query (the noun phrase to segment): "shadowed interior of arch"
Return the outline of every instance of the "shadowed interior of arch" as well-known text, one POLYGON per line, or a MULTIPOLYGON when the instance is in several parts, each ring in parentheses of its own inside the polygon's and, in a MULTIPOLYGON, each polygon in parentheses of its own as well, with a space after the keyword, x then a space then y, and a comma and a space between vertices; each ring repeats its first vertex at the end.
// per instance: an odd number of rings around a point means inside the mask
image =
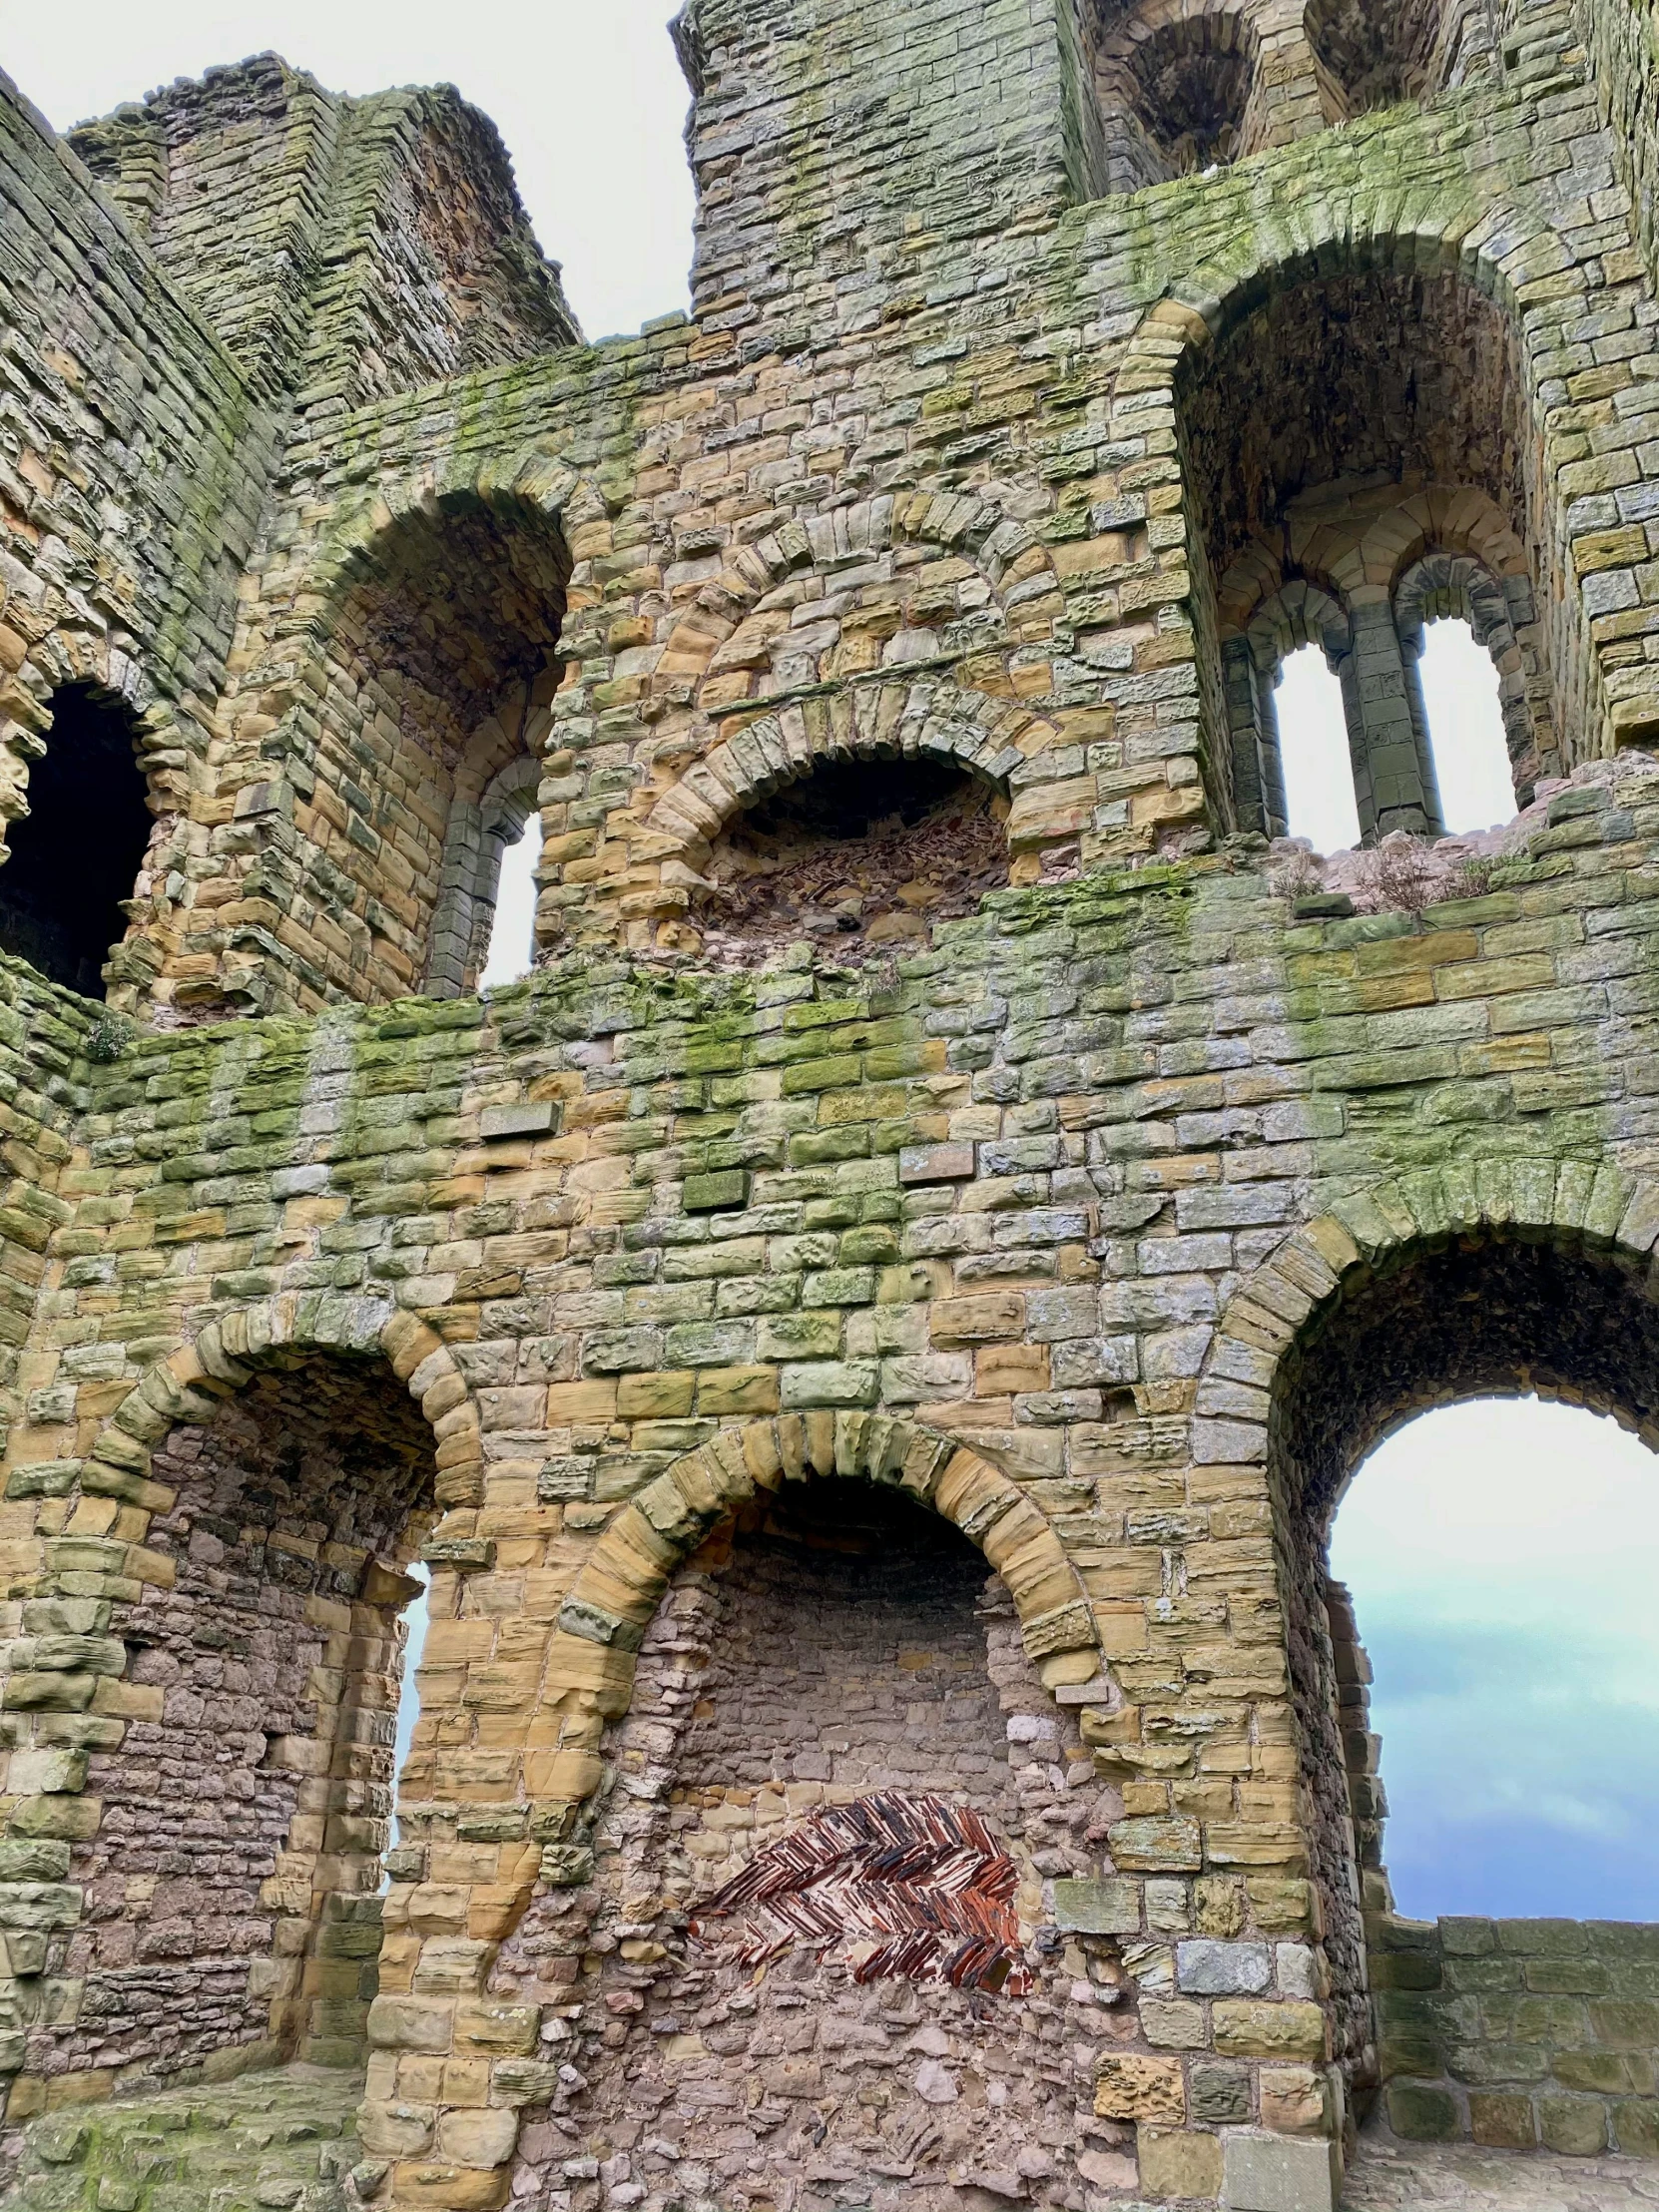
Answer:
POLYGON ((54 694, 52 727, 28 778, 28 816, 10 826, 7 862, 0 870, 0 948, 27 959, 55 981, 90 997, 103 997, 102 968, 126 930, 122 901, 132 899, 153 825, 137 755, 138 724, 127 708, 88 686, 74 684, 54 694))
POLYGON ((173 1502, 157 1510, 147 1542, 172 1571, 115 1609, 108 1634, 124 1646, 130 1694, 141 1708, 120 1742, 93 1751, 87 1785, 108 1807, 97 1836, 77 1846, 68 1872, 87 1897, 86 1925, 68 1939, 86 1989, 85 2028, 139 2080, 164 2080, 221 2052, 251 2061, 295 2055, 328 2065, 360 2064, 380 1945, 380 1866, 392 1807, 393 1747, 407 1610, 421 1587, 406 1571, 432 1515, 436 1470, 431 1429, 383 1361, 290 1354, 260 1369, 203 1422, 178 1425, 155 1452, 151 1471, 173 1502))
POLYGON ((695 889, 694 912, 714 940, 764 952, 798 938, 852 939, 875 946, 925 940, 932 921, 972 912, 983 894, 1008 882, 1007 804, 999 788, 948 758, 920 755, 830 760, 764 798, 731 821, 695 889))

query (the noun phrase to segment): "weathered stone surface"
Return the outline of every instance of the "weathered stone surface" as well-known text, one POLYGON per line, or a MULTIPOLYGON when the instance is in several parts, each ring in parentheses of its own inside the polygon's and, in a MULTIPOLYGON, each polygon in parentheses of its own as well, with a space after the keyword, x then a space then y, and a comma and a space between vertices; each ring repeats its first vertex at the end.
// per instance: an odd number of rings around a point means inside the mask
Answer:
POLYGON ((186 2069, 371 2055, 364 2187, 390 2208, 760 2202, 1184 2200, 1315 2187, 1341 2114, 1375 2092, 1401 2135, 1570 2152, 1652 2145, 1659 1996, 1652 1931, 1391 1919, 1361 1625, 1325 1571, 1330 1506, 1384 1425, 1445 1395, 1549 1384, 1650 1423, 1659 1369, 1650 1083, 1656 708, 1651 41, 1628 0, 1052 10, 976 0, 825 0, 806 40, 782 0, 694 0, 676 32, 695 92, 696 315, 583 346, 486 125, 446 92, 342 103, 268 57, 78 133, 98 195, 8 90, 0 104, 9 428, 0 469, 0 815, 16 826, 12 915, 59 787, 102 787, 92 706, 114 717, 147 799, 102 1006, 46 980, 21 921, 0 964, 0 1424, 5 1429, 0 2046, 14 2127, 186 2069), (898 1798, 985 1822, 997 1942, 895 1949, 874 1910, 812 1924, 819 1813, 898 1798), (1500 832, 1441 840, 1415 663, 1425 622, 1466 618, 1496 666, 1518 814, 1500 832), (1320 858, 1288 845, 1272 678, 1309 641, 1342 672, 1366 852, 1320 858), (536 812, 544 834, 535 974, 476 1000, 502 845, 536 812), (785 1867, 777 1944, 744 1963, 690 1933, 694 1906, 785 1867), (416 1556, 430 1568, 429 1630, 384 1905, 400 1624, 416 1556))

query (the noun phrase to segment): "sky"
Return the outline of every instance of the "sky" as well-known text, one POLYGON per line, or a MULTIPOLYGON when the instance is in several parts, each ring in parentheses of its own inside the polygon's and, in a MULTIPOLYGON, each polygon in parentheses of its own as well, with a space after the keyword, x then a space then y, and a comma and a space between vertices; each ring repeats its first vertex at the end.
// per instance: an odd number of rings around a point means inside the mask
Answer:
MULTIPOLYGON (((1463 622, 1439 621, 1427 626, 1420 669, 1433 753, 1447 830, 1454 833, 1486 830, 1512 819, 1515 809, 1493 663, 1463 622)), ((1309 645, 1286 661, 1276 697, 1292 836, 1309 837, 1318 851, 1327 854, 1357 845, 1360 836, 1339 685, 1319 648, 1309 645)))
MULTIPOLYGON (((1409 1912, 1545 1912, 1659 1919, 1659 1877, 1648 1841, 1659 1828, 1659 1617, 1650 1592, 1659 1536, 1659 1472, 1643 1448, 1593 1416, 1553 1407, 1477 1404, 1426 1416, 1385 1443, 1361 1472, 1336 1524, 1336 1570, 1352 1584, 1378 1678, 1375 1709, 1392 1806, 1387 1856, 1401 1906, 1409 1912)), ((686 303, 693 203, 681 137, 688 95, 664 27, 675 0, 474 0, 467 9, 414 0, 75 0, 72 6, 8 10, 0 63, 59 129, 174 79, 272 48, 336 90, 361 94, 404 83, 453 82, 499 125, 544 252, 564 265, 567 293, 589 337, 629 331, 686 303)), ((1511 816, 1493 671, 1461 625, 1440 623, 1428 630, 1423 680, 1449 827, 1482 829, 1511 816)), ((1337 687, 1316 652, 1289 663, 1279 701, 1295 832, 1332 851, 1357 839, 1337 687)), ((529 962, 535 831, 506 860, 487 983, 508 981, 529 962)))
POLYGON ((452 83, 495 121, 513 158, 519 186, 545 254, 564 265, 566 291, 588 338, 637 331, 644 321, 686 306, 691 250, 692 193, 682 137, 690 97, 666 30, 677 0, 472 0, 464 9, 442 0, 71 0, 66 6, 5 8, 0 64, 57 129, 97 116, 172 80, 263 51, 276 51, 333 90, 362 95, 400 84, 452 83))
POLYGON ((1384 1854, 1399 1908, 1411 1918, 1477 1914, 1659 1920, 1659 1610, 1653 1595, 1659 1554, 1659 1461, 1611 1421, 1562 1405, 1488 1399, 1425 1414, 1385 1441, 1363 1466, 1335 1520, 1332 1571, 1354 1591, 1360 1631, 1374 1667, 1373 1716, 1390 1810, 1384 1854))

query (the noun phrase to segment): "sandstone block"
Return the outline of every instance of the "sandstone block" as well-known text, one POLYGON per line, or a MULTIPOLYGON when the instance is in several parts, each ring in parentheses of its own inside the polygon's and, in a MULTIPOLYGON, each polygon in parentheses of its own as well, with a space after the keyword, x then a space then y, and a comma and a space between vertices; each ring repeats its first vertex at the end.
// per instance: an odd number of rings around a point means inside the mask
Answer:
POLYGON ((1224 2202, 1231 2212, 1335 2212, 1342 2178, 1340 2147, 1334 2140, 1306 2141, 1239 2130, 1226 2136, 1224 2202))
POLYGON ((1127 2053, 1108 2055, 1100 2060, 1096 2076, 1095 2111, 1099 2117, 1117 2120, 1182 2125, 1187 2117, 1186 2087, 1180 2060, 1127 2053))

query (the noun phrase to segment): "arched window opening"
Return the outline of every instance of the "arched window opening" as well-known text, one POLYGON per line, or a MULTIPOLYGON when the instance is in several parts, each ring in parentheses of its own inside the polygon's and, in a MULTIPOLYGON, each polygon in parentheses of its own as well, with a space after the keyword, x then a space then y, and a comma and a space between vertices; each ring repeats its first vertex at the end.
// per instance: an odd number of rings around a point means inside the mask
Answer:
POLYGON ((1178 385, 1186 470, 1198 538, 1208 553, 1211 591, 1195 594, 1206 719, 1230 732, 1231 802, 1240 827, 1275 831, 1273 812, 1240 771, 1236 638, 1254 635, 1252 599, 1300 567, 1328 579, 1347 637, 1319 636, 1342 676, 1361 835, 1369 845, 1398 831, 1420 838, 1445 830, 1415 663, 1422 623, 1452 613, 1474 620, 1503 677, 1509 750, 1519 785, 1558 750, 1549 703, 1548 573, 1535 592, 1528 563, 1546 572, 1555 546, 1525 432, 1522 373, 1512 324, 1499 307, 1457 276, 1373 274, 1302 283, 1272 293, 1210 347, 1191 354, 1178 385))
POLYGON ((1629 2067, 1659 2060, 1659 2031, 1584 2002, 1648 1952, 1655 1935, 1601 1917, 1659 1911, 1659 1887, 1626 1842, 1652 1834, 1648 1806, 1659 1802, 1659 1726, 1652 1715, 1650 1571, 1625 1598, 1608 1553, 1621 1547, 1650 1569, 1645 1531, 1659 1532, 1659 1490, 1646 1449, 1659 1442, 1659 1303, 1644 1260, 1561 1233, 1488 1230, 1406 1248, 1375 1269, 1354 1268, 1280 1363, 1269 1412, 1269 1469, 1278 1520, 1295 1707, 1342 2058, 1362 2112, 1380 2087, 1396 2133, 1531 2147, 1639 2148, 1646 2120, 1608 2095, 1629 2067), (1394 1771, 1374 1719, 1394 1692, 1450 1726, 1407 1823, 1408 1892, 1395 1900, 1382 1778, 1394 1771), (1422 1617, 1433 1601, 1421 1551, 1459 1530, 1477 1551, 1451 1557, 1440 1604, 1390 1690, 1380 1664, 1399 1648, 1389 1629, 1386 1575, 1422 1617), (1517 1626, 1485 1583, 1508 1559, 1536 1578, 1560 1561, 1554 1596, 1522 1598, 1517 1626), (1587 1444, 1557 1406, 1608 1415, 1642 1440, 1634 1454, 1606 1454, 1598 1431, 1587 1444), (1443 1406, 1484 1427, 1484 1470, 1467 1432, 1452 1426, 1434 1459, 1417 1416, 1443 1406), (1525 1726, 1528 1698, 1582 1738, 1549 1769, 1541 1736, 1525 1726), (1501 1700, 1511 1759, 1480 1741, 1483 1694, 1501 1700), (1514 2013, 1510 1999, 1551 1989, 1572 1997, 1567 2012, 1514 2013), (1368 1659, 1364 1588, 1376 1565, 1382 1638, 1368 1659), (1439 1823, 1437 1892, 1409 1840, 1439 1823), (1578 1890, 1564 1891, 1572 1832, 1586 1836, 1578 1890), (1459 1888, 1451 1891, 1445 1833, 1464 1831, 1459 1888), (1488 1863, 1480 1841, 1492 1821, 1513 1830, 1488 1863), (1448 1916, 1437 1922, 1401 1918, 1400 1902, 1448 1916), (1526 1532, 1529 1496, 1554 1517, 1526 1532), (1512 1915, 1555 1899, 1545 1934, 1534 1915, 1512 1915), (1332 1574, 1336 1562, 1361 1586, 1353 1596, 1332 1574), (1384 1541, 1367 1516, 1382 1509, 1391 1525, 1384 1541), (1499 2008, 1489 2016, 1467 2000, 1480 1991, 1499 2008), (1341 1523, 1353 1485, 1352 1535, 1341 1523), (1546 1951, 1564 1967, 1528 1964, 1546 1951))
POLYGON ((1522 574, 1498 575, 1470 556, 1431 550, 1414 561, 1394 587, 1394 621, 1414 699, 1418 704, 1433 753, 1446 827, 1453 832, 1485 829, 1506 821, 1531 800, 1534 784, 1557 749, 1546 687, 1540 675, 1542 648, 1530 584, 1522 574))
POLYGON ((1258 98, 1259 38, 1253 16, 1238 5, 1173 17, 1153 4, 1125 9, 1097 6, 1091 19, 1095 92, 1101 136, 1102 185, 1108 193, 1135 192, 1164 181, 1229 165, 1264 144, 1258 98))
POLYGON ((1386 1806, 1386 1871, 1397 1911, 1419 1922, 1445 1915, 1659 1921, 1659 1864, 1650 1843, 1659 1826, 1659 1727, 1651 1687, 1659 1675, 1659 1613, 1653 1605, 1653 1561, 1659 1557, 1659 1459, 1607 1416, 1536 1399, 1468 1401, 1424 1415, 1388 1436, 1364 1463, 1336 1515, 1330 1564, 1349 1594, 1371 1664, 1370 1729, 1379 1739, 1386 1806))
POLYGON ((1359 845, 1361 834, 1342 687, 1319 646, 1305 645, 1279 667, 1274 700, 1285 793, 1287 834, 1310 840, 1317 852, 1330 853, 1359 845))
POLYGON ((520 980, 534 965, 537 876, 543 840, 540 816, 530 815, 514 840, 503 848, 499 862, 487 950, 479 980, 481 989, 520 980))
POLYGON ((692 913, 714 951, 754 959, 801 937, 844 944, 848 950, 925 941, 933 922, 973 912, 983 894, 1008 882, 1007 802, 998 788, 966 772, 953 758, 833 760, 765 797, 731 823, 702 873, 690 882, 692 913))
POLYGON ((1442 619, 1427 626, 1417 667, 1444 826, 1450 835, 1482 830, 1510 820, 1516 809, 1498 679, 1489 654, 1477 644, 1468 622, 1442 619))
MULTIPOLYGON (((517 753, 492 775, 477 799, 470 798, 488 764, 488 755, 462 776, 446 831, 440 896, 434 918, 425 989, 432 995, 443 997, 518 979, 533 967, 535 910, 542 832, 536 800, 541 768, 533 754, 517 753)), ((500 737, 498 717, 485 730, 500 737)))
POLYGON ((11 825, 0 880, 0 949, 25 959, 55 982, 89 997, 104 997, 102 969, 128 926, 123 902, 132 899, 153 824, 138 754, 138 724, 130 709, 89 685, 72 685, 55 693, 44 753, 30 768, 27 816, 11 825))
POLYGON ((316 872, 315 903, 331 917, 327 937, 309 950, 338 994, 371 1001, 422 991, 448 997, 475 987, 488 945, 500 851, 523 830, 562 669, 558 656, 571 564, 560 520, 522 496, 449 494, 398 517, 342 564, 328 613, 327 648, 336 674, 317 742, 316 780, 334 803, 299 848, 301 865, 316 872), (506 816, 492 814, 497 798, 513 802, 506 816))
POLYGON ((318 2064, 360 2065, 378 1968, 381 1871, 392 1811, 396 1728, 409 1610, 421 1587, 409 1570, 433 1516, 436 1470, 432 1433, 406 1390, 382 1362, 316 1356, 259 1370, 204 1425, 178 1426, 155 1452, 153 1476, 175 1499, 156 1514, 147 1543, 172 1564, 174 1580, 117 1603, 106 1634, 128 1647, 127 1678, 160 1707, 113 1746, 95 1746, 86 1787, 105 1808, 97 1836, 75 1846, 69 1877, 88 1900, 73 1957, 87 1994, 78 2021, 64 2026, 57 2055, 68 2071, 118 2063, 132 2081, 158 2082, 258 2045, 318 2064))

